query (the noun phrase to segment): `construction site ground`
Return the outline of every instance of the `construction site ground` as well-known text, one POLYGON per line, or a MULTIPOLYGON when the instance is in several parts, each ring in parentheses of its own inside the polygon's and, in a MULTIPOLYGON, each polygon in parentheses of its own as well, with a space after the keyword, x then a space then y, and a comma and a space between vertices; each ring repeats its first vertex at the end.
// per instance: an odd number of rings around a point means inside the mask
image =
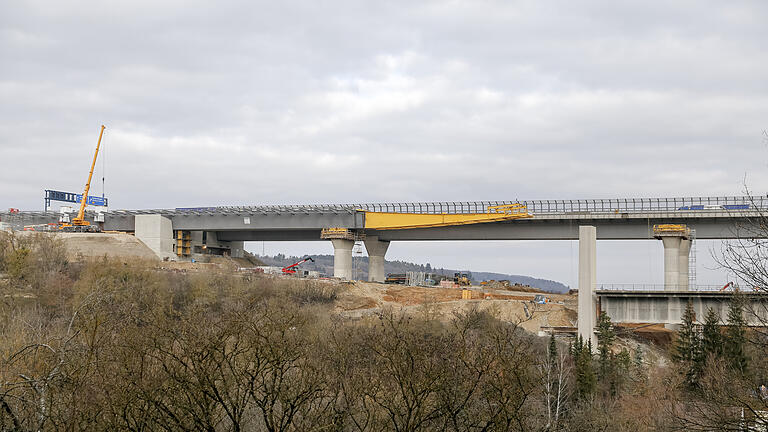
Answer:
MULTIPOLYGON (((517 323, 525 330, 538 335, 547 335, 555 329, 557 335, 574 336, 577 323, 577 295, 545 293, 550 301, 544 305, 531 302, 538 293, 524 291, 492 290, 480 287, 470 287, 471 299, 462 299, 461 288, 416 287, 365 282, 347 283, 340 293, 335 307, 338 314, 351 319, 358 319, 365 316, 379 313, 388 309, 445 321, 451 320, 456 313, 473 309, 487 311, 500 320, 517 323)), ((616 327, 617 338, 613 349, 618 352, 625 348, 633 357, 639 348, 645 362, 662 365, 666 364, 668 356, 666 352, 674 332, 661 325, 622 325, 616 327)))
MULTIPOLYGON (((367 282, 348 282, 332 279, 315 281, 338 286, 338 296, 333 308, 338 315, 351 319, 358 319, 387 310, 394 310, 409 314, 419 314, 428 318, 449 321, 459 312, 467 311, 473 308, 491 313, 500 320, 518 323, 524 329, 535 334, 544 335, 551 331, 562 334, 572 334, 577 324, 577 295, 547 293, 526 287, 523 292, 512 289, 494 289, 486 287, 469 287, 471 299, 462 299, 462 288, 420 287, 367 282), (544 294, 550 300, 545 304, 537 304, 532 301, 537 294, 544 294)), ((106 256, 117 259, 145 261, 163 271, 178 272, 225 272, 239 273, 238 269, 253 266, 247 259, 219 256, 206 256, 203 260, 189 261, 160 261, 150 249, 132 235, 104 233, 56 233, 57 237, 61 239, 71 259, 91 259, 106 256)), ((665 348, 671 341, 674 333, 660 325, 622 325, 617 326, 617 349, 626 348, 632 353, 640 344, 651 361, 665 363, 665 348)), ((292 277, 262 275, 259 277, 292 277)))
POLYGON ((538 332, 542 326, 553 326, 570 327, 576 325, 576 310, 570 305, 575 302, 566 295, 547 294, 552 301, 547 304, 533 304, 535 293, 503 290, 490 290, 477 287, 470 288, 471 299, 462 300, 462 289, 456 288, 428 287, 417 287, 364 282, 357 282, 349 285, 339 296, 336 307, 339 314, 351 318, 358 318, 368 314, 376 313, 388 308, 393 308, 407 313, 426 314, 435 319, 450 320, 455 312, 472 308, 489 311, 502 320, 513 322, 520 322, 522 327, 533 332, 538 332))
MULTIPOLYGON (((150 249, 142 242, 132 235, 120 233, 56 233, 55 236, 63 241, 69 259, 83 259, 107 256, 115 258, 128 258, 157 261, 158 259, 154 252, 150 249)), ((28 231, 23 233, 27 235, 34 235, 37 233, 28 231)))

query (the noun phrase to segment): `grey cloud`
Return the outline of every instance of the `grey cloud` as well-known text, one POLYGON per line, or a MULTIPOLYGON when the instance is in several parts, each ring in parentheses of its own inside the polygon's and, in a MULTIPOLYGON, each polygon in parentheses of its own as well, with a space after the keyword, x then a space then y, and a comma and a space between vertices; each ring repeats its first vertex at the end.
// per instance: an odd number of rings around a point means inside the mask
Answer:
POLYGON ((758 193, 766 192, 768 153, 760 131, 767 128, 768 86, 763 45, 768 36, 765 2, 542 2, 538 1, 326 2, 81 2, 18 2, 5 4, 0 19, 0 161, 0 206, 41 208, 43 188, 80 190, 100 123, 108 125, 105 137, 107 192, 116 207, 167 207, 197 205, 320 202, 405 201, 740 194, 744 177, 758 193), (202 178, 191 185, 180 179, 202 178))

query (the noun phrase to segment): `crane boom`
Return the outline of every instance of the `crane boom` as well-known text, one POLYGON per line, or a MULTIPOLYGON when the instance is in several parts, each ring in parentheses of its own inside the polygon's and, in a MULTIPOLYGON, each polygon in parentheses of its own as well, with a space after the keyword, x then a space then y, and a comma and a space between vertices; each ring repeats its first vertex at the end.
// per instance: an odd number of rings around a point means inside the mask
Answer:
POLYGON ((293 274, 297 272, 295 268, 299 266, 301 264, 308 261, 315 262, 314 259, 308 256, 302 260, 299 261, 291 265, 282 268, 282 273, 287 274, 293 274))
POLYGON ((79 211, 77 217, 73 219, 72 224, 78 226, 89 225, 89 223, 84 220, 86 204, 87 202, 90 185, 97 158, 99 152, 100 144, 105 126, 101 124, 101 128, 94 156, 81 201, 79 211))

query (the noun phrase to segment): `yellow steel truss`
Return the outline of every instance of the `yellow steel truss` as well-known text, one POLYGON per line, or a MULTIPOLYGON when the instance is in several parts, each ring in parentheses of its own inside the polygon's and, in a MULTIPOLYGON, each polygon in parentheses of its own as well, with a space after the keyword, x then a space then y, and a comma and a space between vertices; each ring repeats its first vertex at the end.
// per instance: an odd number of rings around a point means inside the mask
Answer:
POLYGON ((432 214, 373 212, 365 211, 365 228, 383 230, 420 228, 462 225, 503 221, 533 217, 522 204, 513 204, 509 205, 490 206, 487 213, 455 214, 432 214))

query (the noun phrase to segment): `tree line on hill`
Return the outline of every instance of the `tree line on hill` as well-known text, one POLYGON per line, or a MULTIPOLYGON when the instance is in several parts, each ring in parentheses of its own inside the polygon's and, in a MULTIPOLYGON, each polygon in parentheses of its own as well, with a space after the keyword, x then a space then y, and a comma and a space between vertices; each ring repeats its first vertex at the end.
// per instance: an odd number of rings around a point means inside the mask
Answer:
MULTIPOLYGON (((418 264, 397 260, 392 261, 385 261, 385 273, 402 274, 409 272, 419 272, 430 273, 452 278, 456 272, 467 273, 473 281, 478 282, 486 280, 508 280, 513 284, 518 283, 522 285, 528 285, 548 292, 568 292, 568 286, 555 281, 519 275, 511 275, 498 273, 448 269, 433 267, 430 263, 424 264, 418 264)), ((314 262, 307 262, 301 265, 302 269, 317 271, 326 275, 333 275, 333 255, 313 255, 314 262)), ((283 267, 295 263, 305 257, 287 256, 283 254, 278 254, 274 256, 266 256, 256 255, 257 259, 268 265, 283 267)), ((368 256, 353 256, 353 278, 360 280, 367 280, 368 272, 368 256)))
POLYGON ((718 323, 708 315, 701 327, 689 306, 680 335, 670 348, 673 362, 657 365, 603 313, 597 327, 597 347, 578 339, 567 341, 539 337, 523 330, 519 323, 502 320, 490 310, 466 309, 443 321, 434 320, 428 306, 411 314, 386 309, 360 319, 346 319, 334 313, 336 301, 348 287, 321 281, 219 272, 184 274, 166 271, 156 263, 101 259, 84 262, 68 262, 62 244, 54 236, 39 234, 24 236, 0 234, 0 430, 27 431, 85 430, 328 431, 595 431, 761 430, 766 424, 766 334, 760 329, 748 329, 743 320, 746 311, 735 295, 727 323, 718 323))

